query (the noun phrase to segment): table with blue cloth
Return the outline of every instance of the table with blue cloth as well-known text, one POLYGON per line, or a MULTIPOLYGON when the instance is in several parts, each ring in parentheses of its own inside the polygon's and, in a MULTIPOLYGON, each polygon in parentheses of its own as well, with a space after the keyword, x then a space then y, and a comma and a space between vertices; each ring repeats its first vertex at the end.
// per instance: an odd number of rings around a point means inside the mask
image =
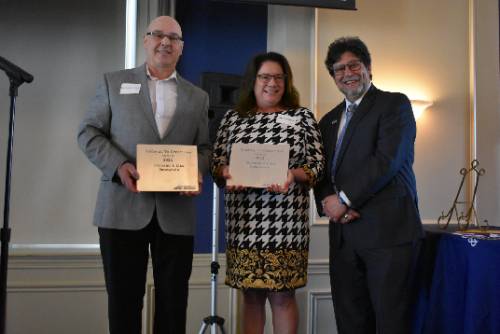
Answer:
POLYGON ((490 237, 482 235, 454 234, 456 228, 450 228, 445 231, 441 230, 435 225, 426 226, 427 236, 422 245, 422 249, 418 272, 418 294, 414 327, 415 334, 500 334, 500 238, 490 237))

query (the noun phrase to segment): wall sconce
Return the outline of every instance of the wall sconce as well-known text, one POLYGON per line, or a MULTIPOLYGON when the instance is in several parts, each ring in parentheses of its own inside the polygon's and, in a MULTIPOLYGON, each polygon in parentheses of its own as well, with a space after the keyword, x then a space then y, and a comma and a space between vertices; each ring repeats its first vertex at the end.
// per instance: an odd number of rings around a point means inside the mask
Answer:
POLYGON ((420 100, 416 100, 412 99, 411 102, 412 107, 415 118, 416 119, 417 119, 422 115, 425 110, 433 104, 434 103, 430 101, 420 100))

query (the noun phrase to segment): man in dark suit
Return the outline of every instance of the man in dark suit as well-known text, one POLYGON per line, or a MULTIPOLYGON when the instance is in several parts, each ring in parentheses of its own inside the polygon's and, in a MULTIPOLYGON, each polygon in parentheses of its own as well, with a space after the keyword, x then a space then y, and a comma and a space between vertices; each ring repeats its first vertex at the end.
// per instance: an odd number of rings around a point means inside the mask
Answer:
POLYGON ((149 254, 151 252, 155 290, 154 333, 169 334, 185 334, 188 293, 188 282, 192 267, 196 207, 194 197, 200 192, 138 192, 136 181, 140 176, 135 167, 137 144, 169 144, 196 145, 198 152, 198 168, 200 176, 208 171, 210 148, 208 133, 208 95, 177 74, 176 66, 183 49, 182 30, 175 19, 163 15, 151 21, 144 39, 144 47, 146 54, 146 63, 136 68, 105 74, 94 99, 79 129, 78 142, 84 153, 102 172, 101 180, 93 222, 98 228, 108 299, 109 326, 111 334, 141 334, 142 311, 149 254))
POLYGON ((380 91, 371 82, 371 57, 365 44, 358 38, 339 38, 330 45, 325 63, 338 88, 345 96, 345 100, 322 118, 319 124, 327 157, 327 175, 314 189, 319 214, 329 216, 330 258, 330 275, 333 301, 339 334, 390 333, 405 334, 411 332, 411 304, 413 267, 419 243, 423 233, 417 205, 416 181, 412 167, 414 156, 414 144, 416 133, 416 126, 410 102, 404 94, 380 91))

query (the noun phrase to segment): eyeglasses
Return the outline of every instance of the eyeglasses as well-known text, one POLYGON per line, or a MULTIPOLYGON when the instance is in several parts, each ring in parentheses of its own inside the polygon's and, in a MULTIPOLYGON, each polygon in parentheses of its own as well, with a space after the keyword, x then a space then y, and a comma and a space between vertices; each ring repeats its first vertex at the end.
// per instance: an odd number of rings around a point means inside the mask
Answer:
POLYGON ((286 75, 284 74, 278 74, 274 75, 268 74, 257 74, 257 78, 264 83, 268 83, 273 79, 276 81, 274 82, 281 83, 285 81, 286 75))
POLYGON ((333 65, 331 69, 333 72, 335 76, 340 77, 344 75, 346 68, 353 72, 359 71, 361 68, 362 62, 358 60, 356 60, 345 64, 341 64, 333 65))
POLYGON ((164 34, 163 32, 159 31, 153 31, 151 32, 146 32, 146 35, 151 36, 157 40, 162 40, 167 37, 172 44, 177 44, 183 41, 183 39, 182 37, 177 35, 178 34, 164 34))

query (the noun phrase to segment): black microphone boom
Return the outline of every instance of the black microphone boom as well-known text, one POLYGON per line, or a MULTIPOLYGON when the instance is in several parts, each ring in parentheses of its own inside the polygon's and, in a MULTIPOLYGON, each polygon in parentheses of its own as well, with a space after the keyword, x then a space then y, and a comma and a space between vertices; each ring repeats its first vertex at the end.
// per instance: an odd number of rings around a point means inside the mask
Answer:
POLYGON ((33 76, 25 71, 19 67, 10 62, 4 58, 0 56, 0 69, 6 72, 7 75, 10 79, 15 81, 20 85, 25 82, 30 83, 33 81, 33 76))
POLYGON ((25 82, 29 83, 33 81, 33 76, 0 56, 0 69, 6 72, 10 82, 9 94, 11 98, 9 128, 7 151, 5 186, 3 226, 0 230, 0 243, 1 247, 0 258, 0 334, 5 334, 6 326, 6 308, 7 300, 6 296, 7 286, 8 256, 11 231, 9 224, 10 200, 11 176, 14 130, 15 108, 15 104, 19 86, 25 82))

